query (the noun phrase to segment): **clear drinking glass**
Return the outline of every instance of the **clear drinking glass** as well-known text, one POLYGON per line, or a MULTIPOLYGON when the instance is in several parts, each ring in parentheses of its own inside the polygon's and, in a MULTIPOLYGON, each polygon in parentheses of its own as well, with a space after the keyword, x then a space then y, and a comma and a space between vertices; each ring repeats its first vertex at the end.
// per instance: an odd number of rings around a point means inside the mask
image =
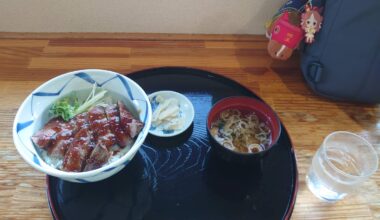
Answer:
POLYGON ((314 156, 308 173, 306 177, 307 184, 311 192, 319 198, 325 201, 334 202, 343 198, 371 176, 372 174, 376 172, 378 165, 378 157, 376 152, 372 145, 365 139, 353 133, 342 131, 338 131, 332 133, 326 137, 317 152, 314 156))

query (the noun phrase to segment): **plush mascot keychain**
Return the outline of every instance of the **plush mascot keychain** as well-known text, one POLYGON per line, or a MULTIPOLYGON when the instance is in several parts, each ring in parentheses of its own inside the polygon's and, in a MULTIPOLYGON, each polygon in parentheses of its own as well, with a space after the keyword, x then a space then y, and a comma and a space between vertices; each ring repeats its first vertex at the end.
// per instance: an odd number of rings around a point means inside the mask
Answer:
POLYGON ((268 52, 273 58, 281 60, 287 60, 302 41, 309 44, 313 43, 315 39, 315 35, 321 28, 323 18, 320 13, 321 13, 323 6, 322 0, 318 1, 306 0, 289 0, 278 12, 273 18, 272 21, 267 24, 267 36, 269 39, 268 48, 268 52), (318 4, 313 5, 314 1, 318 4))

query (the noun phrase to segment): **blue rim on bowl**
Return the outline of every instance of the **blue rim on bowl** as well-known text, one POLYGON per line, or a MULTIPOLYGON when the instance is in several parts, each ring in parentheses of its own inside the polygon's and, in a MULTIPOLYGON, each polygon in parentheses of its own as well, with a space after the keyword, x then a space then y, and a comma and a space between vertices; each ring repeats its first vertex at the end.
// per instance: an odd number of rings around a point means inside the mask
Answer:
POLYGON ((137 83, 125 76, 115 72, 97 69, 88 69, 84 70, 78 70, 60 75, 44 83, 33 91, 23 102, 19 108, 14 120, 13 129, 13 138, 15 146, 22 158, 34 168, 49 175, 64 179, 68 181, 81 183, 98 181, 109 177, 118 172, 130 162, 146 138, 151 122, 151 108, 149 100, 145 92, 137 83), (128 105, 133 109, 140 108, 138 115, 140 119, 145 125, 129 151, 118 159, 100 168, 93 170, 79 173, 62 171, 54 168, 45 162, 40 156, 37 150, 31 140, 31 136, 38 130, 39 130, 48 119, 47 112, 52 103, 74 91, 82 90, 87 88, 91 88, 95 84, 126 99, 128 105))

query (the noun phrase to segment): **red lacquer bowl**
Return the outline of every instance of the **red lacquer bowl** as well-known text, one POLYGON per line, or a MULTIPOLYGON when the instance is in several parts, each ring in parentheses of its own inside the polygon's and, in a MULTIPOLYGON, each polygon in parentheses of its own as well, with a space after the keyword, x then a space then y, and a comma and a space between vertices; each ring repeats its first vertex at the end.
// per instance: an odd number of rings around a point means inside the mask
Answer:
POLYGON ((214 148, 224 159, 231 160, 235 160, 241 162, 245 162, 254 158, 263 158, 277 143, 281 133, 281 126, 280 121, 276 113, 272 110, 270 106, 259 100, 254 98, 247 97, 241 96, 236 97, 230 97, 222 99, 213 106, 208 115, 207 122, 207 129, 210 140, 214 148), (218 119, 220 115, 220 113, 229 109, 236 109, 242 112, 255 112, 258 117, 260 121, 266 123, 271 131, 271 137, 270 144, 266 146, 265 150, 255 153, 248 153, 235 151, 225 147, 221 144, 212 136, 210 131, 212 123, 218 119))

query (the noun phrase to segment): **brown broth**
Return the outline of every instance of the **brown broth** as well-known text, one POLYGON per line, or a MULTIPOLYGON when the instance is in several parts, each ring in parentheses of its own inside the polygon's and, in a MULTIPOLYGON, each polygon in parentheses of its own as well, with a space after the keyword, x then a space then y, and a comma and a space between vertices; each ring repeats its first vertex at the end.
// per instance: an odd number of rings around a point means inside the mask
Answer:
MULTIPOLYGON (((271 131, 267 121, 262 120, 263 116, 259 113, 250 110, 242 109, 244 110, 237 109, 233 109, 233 110, 237 110, 240 114, 239 118, 241 121, 248 120, 247 118, 252 114, 256 115, 257 123, 250 124, 247 128, 238 130, 238 132, 231 132, 231 135, 225 135, 224 130, 224 125, 225 127, 227 121, 225 121, 220 117, 223 112, 232 110, 231 108, 223 111, 217 116, 217 120, 214 121, 211 125, 212 134, 217 141, 222 145, 235 151, 243 153, 256 153, 264 150, 269 146, 271 139, 271 131), (263 137, 264 141, 255 136, 260 133, 263 137), (264 129, 259 127, 260 122, 265 124, 264 129), (254 133, 247 132, 247 129, 251 129, 254 128, 254 133), (231 141, 233 148, 228 147, 231 141), (249 141, 244 140, 248 136, 249 141), (250 145, 254 144, 254 147, 250 145), (247 146, 251 146, 250 149, 247 146)), ((237 125, 230 127, 236 129, 237 125)), ((239 121, 233 121, 236 125, 239 121)))

